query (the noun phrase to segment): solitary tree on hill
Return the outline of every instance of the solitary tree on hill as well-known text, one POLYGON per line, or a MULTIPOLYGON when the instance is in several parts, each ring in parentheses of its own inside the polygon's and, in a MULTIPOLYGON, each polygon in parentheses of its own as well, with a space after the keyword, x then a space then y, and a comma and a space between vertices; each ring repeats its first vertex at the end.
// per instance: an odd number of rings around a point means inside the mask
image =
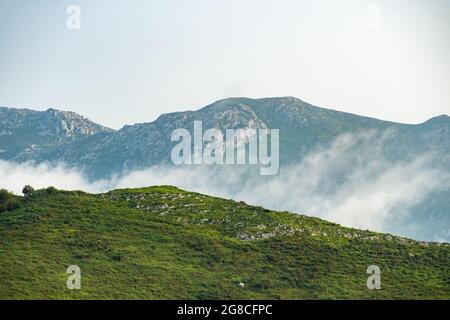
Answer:
POLYGON ((32 186, 28 185, 27 185, 23 188, 22 192, 24 195, 24 197, 27 201, 28 200, 34 191, 34 188, 32 186))

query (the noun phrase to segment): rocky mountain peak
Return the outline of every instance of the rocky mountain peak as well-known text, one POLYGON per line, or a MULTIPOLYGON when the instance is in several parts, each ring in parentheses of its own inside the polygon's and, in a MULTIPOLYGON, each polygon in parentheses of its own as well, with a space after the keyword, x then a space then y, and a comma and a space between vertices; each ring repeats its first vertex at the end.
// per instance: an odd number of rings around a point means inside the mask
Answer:
POLYGON ((51 108, 41 114, 42 122, 40 127, 45 130, 48 130, 56 134, 61 134, 67 137, 74 137, 78 135, 84 136, 88 136, 103 132, 114 132, 115 130, 99 125, 80 115, 74 112, 68 111, 64 111, 51 108))

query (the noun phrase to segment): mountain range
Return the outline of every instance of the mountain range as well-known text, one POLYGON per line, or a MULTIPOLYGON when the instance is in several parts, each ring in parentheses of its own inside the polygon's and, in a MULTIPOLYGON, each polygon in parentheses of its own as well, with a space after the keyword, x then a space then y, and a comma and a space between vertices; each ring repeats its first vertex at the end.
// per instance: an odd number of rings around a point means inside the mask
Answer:
POLYGON ((127 125, 117 131, 97 124, 73 112, 50 109, 42 112, 23 109, 0 108, 0 146, 3 159, 17 161, 63 161, 71 165, 83 167, 92 179, 102 178, 127 170, 136 170, 163 163, 170 164, 170 151, 174 144, 170 140, 172 131, 178 128, 192 129, 194 120, 203 120, 203 128, 218 128, 222 130, 230 128, 280 128, 280 149, 281 163, 286 164, 295 162, 319 145, 328 144, 340 134, 372 129, 381 130, 391 129, 395 131, 395 140, 390 147, 396 156, 415 155, 419 152, 438 151, 443 154, 442 164, 447 165, 450 159, 450 117, 446 115, 438 116, 418 125, 394 123, 313 106, 296 98, 287 97, 261 99, 231 98, 218 101, 197 111, 191 111, 163 114, 155 122, 127 125))
MULTIPOLYGON (((364 141, 357 140, 351 147, 357 151, 348 163, 336 161, 337 171, 329 176, 324 191, 334 190, 354 177, 352 169, 362 166, 368 157, 373 162, 381 159, 387 163, 386 168, 396 165, 405 166, 421 158, 426 158, 428 162, 422 166, 436 171, 441 178, 450 173, 450 117, 442 115, 416 125, 395 123, 314 106, 296 98, 288 97, 259 99, 231 98, 218 101, 198 110, 163 114, 155 122, 127 125, 117 131, 92 122, 76 113, 51 109, 41 112, 24 109, 0 108, 0 159, 18 163, 29 162, 65 163, 69 167, 81 169, 91 181, 123 175, 130 172, 160 166, 172 166, 170 159, 171 150, 174 144, 171 140, 171 133, 178 128, 185 128, 192 131, 194 120, 202 120, 204 128, 232 129, 247 128, 271 128, 280 130, 280 175, 318 151, 332 148, 338 138, 347 135, 373 134, 364 147, 364 141), (370 148, 372 144, 377 144, 376 152, 370 148)), ((383 230, 425 240, 450 241, 450 185, 429 188, 424 198, 407 206, 407 214, 392 215, 383 230)), ((228 188, 234 188, 232 193, 238 195, 240 186, 249 180, 248 172, 240 175, 240 179, 228 188)), ((253 183, 267 184, 267 179, 255 178, 253 183)), ((433 185, 432 181, 422 181, 421 186, 433 185)), ((219 173, 230 168, 215 168, 219 173)), ((401 203, 395 210, 403 211, 401 203)), ((310 212, 317 216, 321 212, 310 212)), ((282 207, 273 209, 291 209, 282 207)), ((381 173, 374 171, 373 175, 381 173)))

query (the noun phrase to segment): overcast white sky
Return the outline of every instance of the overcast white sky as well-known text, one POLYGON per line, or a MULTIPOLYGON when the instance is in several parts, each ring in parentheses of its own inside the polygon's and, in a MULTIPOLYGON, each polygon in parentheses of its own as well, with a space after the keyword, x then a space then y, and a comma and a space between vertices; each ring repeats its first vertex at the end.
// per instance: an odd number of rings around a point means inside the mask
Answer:
POLYGON ((446 0, 217 0, 68 0, 0 0, 0 106, 32 108, 42 110, 51 107, 79 112, 97 122, 116 128, 126 124, 151 121, 162 113, 199 108, 216 100, 231 96, 263 97, 276 96, 294 96, 316 105, 383 119, 409 123, 418 123, 438 114, 450 114, 450 1, 446 0), (81 7, 81 30, 68 30, 66 9, 71 3, 81 7))

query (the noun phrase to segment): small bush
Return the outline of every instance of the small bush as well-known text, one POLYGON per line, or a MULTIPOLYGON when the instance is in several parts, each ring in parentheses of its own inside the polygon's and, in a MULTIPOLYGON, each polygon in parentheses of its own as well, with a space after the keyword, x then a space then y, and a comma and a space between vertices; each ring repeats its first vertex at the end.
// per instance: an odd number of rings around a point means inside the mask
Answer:
POLYGON ((47 194, 49 195, 53 195, 57 193, 58 191, 55 187, 51 186, 45 189, 47 194))
POLYGON ((0 189, 0 212, 3 212, 13 210, 19 207, 19 205, 20 205, 18 200, 13 194, 8 191, 4 189, 0 189))
POLYGON ((27 201, 35 191, 33 187, 29 185, 27 185, 23 188, 22 192, 24 195, 24 197, 27 201))

